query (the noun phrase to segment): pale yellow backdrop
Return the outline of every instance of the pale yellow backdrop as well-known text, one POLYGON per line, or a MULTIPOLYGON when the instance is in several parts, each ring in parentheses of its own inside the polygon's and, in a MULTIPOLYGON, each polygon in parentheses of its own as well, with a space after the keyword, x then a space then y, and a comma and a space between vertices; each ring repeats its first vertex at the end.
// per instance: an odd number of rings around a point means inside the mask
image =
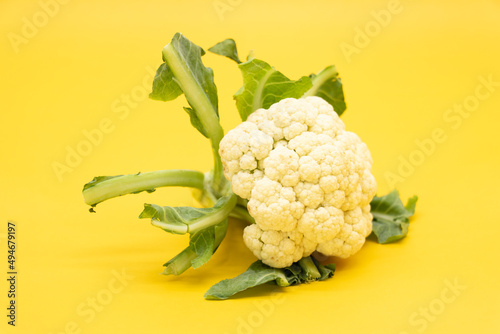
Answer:
MULTIPOLYGON (((59 0, 23 1, 3 0, 0 4, 0 106, 0 238, 0 332, 5 333, 305 333, 500 333, 499 237, 500 69, 500 1, 276 1, 248 0, 184 1, 109 1, 59 0), (194 204, 187 189, 161 189, 154 193, 129 196, 98 205, 96 214, 89 214, 81 196, 81 186, 95 176, 174 168, 210 169, 211 163, 209 143, 189 125, 182 98, 169 104, 149 100, 146 96, 154 71, 161 61, 161 49, 178 30, 205 49, 229 36, 236 40, 244 57, 250 50, 294 79, 335 63, 343 79, 348 109, 342 120, 367 142, 375 160, 374 171, 382 195, 396 186, 404 199, 416 193, 420 198, 408 238, 396 244, 380 245, 370 241, 354 258, 339 261, 336 277, 324 282, 278 290, 268 286, 242 295, 246 298, 217 302, 203 300, 203 293, 215 282, 241 273, 255 259, 241 242, 241 224, 233 222, 227 239, 208 265, 177 278, 161 276, 162 264, 187 245, 187 238, 167 234, 137 218, 144 202, 175 206, 194 204), (17 326, 7 326, 7 259, 6 236, 8 219, 17 222, 17 326), (86 138, 94 133, 92 145, 86 138)), ((220 119, 226 132, 240 121, 231 97, 241 84, 240 72, 232 62, 209 53, 203 60, 214 69, 220 96, 220 119)))

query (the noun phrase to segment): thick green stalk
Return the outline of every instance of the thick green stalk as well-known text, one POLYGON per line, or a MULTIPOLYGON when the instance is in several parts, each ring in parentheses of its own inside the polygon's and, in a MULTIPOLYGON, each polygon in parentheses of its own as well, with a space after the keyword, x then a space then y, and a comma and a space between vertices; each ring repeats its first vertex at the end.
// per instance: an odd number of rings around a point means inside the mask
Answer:
POLYGON ((218 118, 217 114, 207 96, 195 79, 186 65, 182 60, 173 46, 170 43, 163 48, 163 54, 165 61, 172 71, 177 82, 183 91, 186 98, 197 114, 211 141, 214 160, 214 171, 213 186, 218 191, 223 177, 221 160, 218 152, 219 148, 219 143, 224 134, 218 118))
POLYGON ((336 70, 335 66, 329 66, 317 74, 312 80, 313 86, 305 93, 304 93, 303 97, 312 96, 316 95, 317 92, 320 87, 326 82, 331 79, 336 77, 338 74, 337 70, 336 70))
POLYGON ((187 248, 163 265, 166 267, 162 273, 162 274, 167 275, 179 275, 181 274, 191 267, 191 261, 196 258, 197 254, 195 252, 191 247, 187 247, 187 248))
POLYGON ((231 194, 229 200, 218 210, 212 214, 204 216, 196 221, 188 225, 188 233, 193 234, 206 228, 215 225, 219 223, 227 217, 234 208, 237 202, 236 195, 231 194))
POLYGON ((92 181, 85 186, 83 192, 84 199, 87 204, 93 206, 105 200, 124 195, 146 191, 151 191, 158 187, 175 186, 203 189, 204 174, 198 171, 190 170, 164 170, 158 171, 118 176, 96 182, 93 186, 92 181))
MULTIPOLYGON (((192 262, 197 256, 196 252, 191 245, 186 248, 180 253, 163 265, 166 267, 162 273, 162 274, 167 275, 180 275, 192 266, 192 262)), ((226 234, 227 230, 227 220, 225 224, 219 224, 215 226, 215 234, 214 247, 213 251, 215 252, 223 240, 226 234)))
POLYGON ((310 256, 308 257, 302 258, 298 263, 307 275, 309 280, 313 279, 317 279, 321 277, 322 276, 315 264, 312 258, 310 256))

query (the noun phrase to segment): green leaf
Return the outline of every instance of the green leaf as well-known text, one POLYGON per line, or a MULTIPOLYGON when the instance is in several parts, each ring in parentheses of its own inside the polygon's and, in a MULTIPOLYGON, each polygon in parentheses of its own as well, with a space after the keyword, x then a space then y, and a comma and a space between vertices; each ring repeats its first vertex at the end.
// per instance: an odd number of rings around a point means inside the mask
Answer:
POLYGON ((193 249, 197 256, 191 260, 192 267, 196 269, 206 263, 211 257, 219 245, 223 238, 217 243, 216 232, 217 227, 219 226, 219 230, 224 232, 224 236, 227 229, 228 220, 224 219, 222 222, 215 226, 210 227, 202 230, 192 235, 190 239, 190 243, 189 247, 193 249))
POLYGON ((164 61, 168 66, 172 73, 173 78, 183 92, 191 108, 186 110, 190 114, 191 122, 201 133, 210 139, 214 158, 214 162, 213 177, 211 186, 217 191, 224 187, 227 182, 223 175, 223 169, 219 154, 219 144, 224 135, 223 130, 220 124, 218 114, 218 98, 212 69, 204 66, 200 57, 205 53, 203 49, 191 42, 180 33, 176 33, 169 44, 164 47, 162 53, 164 61), (196 117, 192 116, 196 113, 196 117))
POLYGON ((197 129, 204 137, 208 138, 208 136, 207 132, 203 126, 203 125, 198 117, 198 116, 194 111, 194 110, 190 108, 184 107, 184 109, 188 114, 190 117, 190 121, 193 127, 197 129))
MULTIPOLYGON (((321 276, 319 279, 321 281, 329 278, 333 276, 336 269, 336 265, 332 263, 333 264, 322 265, 318 265, 318 268, 320 272, 321 276)), ((314 258, 315 262, 317 261, 314 258)))
POLYGON ((168 232, 176 234, 185 234, 189 231, 188 227, 191 222, 204 216, 205 212, 201 211, 202 209, 187 207, 180 207, 160 206, 153 204, 149 204, 145 203, 143 212, 139 216, 139 218, 152 218, 152 225, 159 227, 168 232))
POLYGON ((303 96, 317 96, 322 98, 330 104, 331 104, 339 116, 346 110, 346 106, 341 79, 338 77, 338 73, 335 66, 329 66, 316 75, 311 73, 310 77, 312 81, 312 87, 303 96))
POLYGON ((326 101, 331 104, 339 116, 346 110, 346 105, 344 97, 343 88, 341 80, 335 66, 328 66, 317 74, 311 74, 309 77, 310 81, 303 78, 296 81, 291 81, 264 61, 255 59, 252 52, 249 55, 246 62, 242 63, 238 56, 235 40, 227 39, 208 49, 212 52, 229 58, 238 63, 243 75, 244 85, 235 95, 238 110, 243 121, 254 111, 260 108, 266 108, 284 98, 291 97, 298 98, 304 96, 317 96, 322 98, 326 101), (266 91, 266 85, 269 85, 269 91, 266 91), (309 87, 304 90, 305 85, 309 87), (271 94, 266 98, 266 94, 271 94))
POLYGON ((205 53, 202 48, 196 45, 179 33, 176 33, 169 44, 163 50, 163 54, 165 61, 171 69, 177 83, 185 95, 188 102, 197 113, 213 112, 218 117, 218 103, 217 90, 214 81, 212 69, 204 66, 200 57, 205 53))
POLYGON ((198 268, 209 260, 213 253, 215 239, 215 235, 214 226, 212 226, 193 234, 190 239, 190 244, 189 246, 193 249, 197 256, 191 261, 193 268, 198 268))
POLYGON ((233 195, 221 197, 212 208, 175 207, 165 206, 160 206, 153 204, 144 204, 144 209, 138 218, 151 218, 152 225, 156 226, 170 233, 177 234, 184 234, 188 233, 192 234, 219 223, 227 217, 236 204, 236 196, 232 194, 233 195))
POLYGON ((296 81, 291 80, 262 60, 254 59, 238 65, 242 73, 244 85, 234 96, 238 110, 244 122, 251 113, 260 108, 267 108, 285 98, 300 98, 313 86, 310 77, 303 77, 296 81))
POLYGON ((227 217, 236 204, 237 200, 235 195, 233 194, 219 199, 212 208, 172 207, 163 207, 152 204, 145 204, 145 207, 139 218, 152 218, 152 224, 168 232, 176 234, 191 233, 189 246, 176 256, 163 265, 166 267, 162 274, 168 275, 170 274, 179 275, 185 271, 190 267, 197 268, 201 266, 209 260, 224 238, 227 230, 228 222, 227 217))
POLYGON ((226 299, 237 293, 256 286, 277 280, 282 283, 282 286, 289 285, 283 269, 272 268, 264 264, 260 261, 256 261, 243 273, 232 279, 227 279, 220 282, 211 287, 205 294, 205 299, 226 299))
POLYGON ((307 257, 285 268, 273 268, 262 263, 260 260, 253 263, 245 272, 234 278, 224 280, 212 286, 205 294, 205 299, 226 299, 240 292, 256 286, 268 283, 273 283, 285 287, 291 285, 297 285, 302 283, 306 283, 318 280, 324 280, 333 276, 336 267, 331 265, 324 266, 314 259, 307 257))
POLYGON ((373 233, 377 238, 379 243, 384 244, 394 242, 403 238, 408 234, 409 218, 414 215, 416 205, 418 197, 414 196, 409 199, 405 208, 399 197, 398 190, 394 190, 390 193, 381 197, 374 197, 371 203, 371 212, 373 216, 373 233))
POLYGON ((206 137, 212 139, 212 145, 218 151, 218 144, 223 135, 222 129, 219 123, 218 114, 218 102, 217 89, 214 82, 213 73, 212 69, 204 66, 201 57, 206 53, 203 49, 190 41, 181 34, 175 34, 170 43, 165 46, 162 53, 164 62, 158 69, 153 82, 153 88, 150 98, 155 100, 166 101, 173 100, 183 93, 191 108, 184 108, 190 116, 191 124, 206 137))
POLYGON ((417 201, 418 201, 418 196, 414 196, 408 199, 407 203, 405 206, 406 210, 410 213, 411 213, 411 216, 414 215, 417 201))
POLYGON ((240 65, 241 61, 239 58, 236 45, 234 40, 232 39, 227 39, 223 41, 218 43, 212 47, 207 50, 209 51, 216 54, 221 55, 233 60, 240 65))
POLYGON ((169 67, 166 63, 162 63, 158 69, 154 78, 152 91, 149 96, 152 100, 166 101, 170 101, 175 99, 182 94, 182 91, 178 84, 174 79, 173 74, 169 67))
POLYGON ((190 116, 191 124, 201 133, 211 141, 214 158, 213 180, 211 185, 216 191, 225 186, 226 181, 223 176, 222 165, 218 152, 220 141, 224 135, 218 116, 218 98, 212 69, 204 66, 201 57, 206 53, 203 49, 196 45, 179 33, 176 33, 169 44, 162 49, 162 58, 165 63, 159 67, 153 83, 153 91, 149 97, 164 101, 173 99, 183 93, 191 108, 183 108, 190 116))
POLYGON ((180 253, 163 265, 166 267, 162 273, 163 275, 180 275, 192 266, 196 269, 208 261, 215 252, 222 241, 225 237, 228 225, 228 220, 224 219, 223 221, 213 227, 209 227, 191 236, 189 246, 180 253))
POLYGON ((228 226, 228 220, 227 218, 220 222, 219 224, 215 225, 215 235, 214 248, 213 253, 217 249, 223 240, 225 238, 228 226))

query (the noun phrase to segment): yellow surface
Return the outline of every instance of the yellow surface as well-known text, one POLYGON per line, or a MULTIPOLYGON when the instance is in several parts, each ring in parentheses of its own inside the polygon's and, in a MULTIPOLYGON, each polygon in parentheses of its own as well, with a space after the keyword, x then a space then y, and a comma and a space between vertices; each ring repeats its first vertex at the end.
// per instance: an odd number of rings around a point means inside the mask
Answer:
MULTIPOLYGON (((54 0, 30 1, 1 1, 0 55, 1 95, 0 251, 0 332, 5 333, 298 333, 311 332, 360 333, 500 333, 499 244, 499 201, 500 44, 499 3, 494 1, 401 1, 398 6, 388 1, 183 1, 69 1, 54 7, 54 0), (238 299, 221 302, 204 301, 203 294, 213 283, 244 271, 254 258, 241 242, 241 228, 236 221, 219 251, 206 266, 178 277, 161 277, 162 264, 185 246, 187 238, 167 234, 137 218, 144 202, 174 205, 193 204, 188 189, 162 189, 153 194, 133 195, 98 205, 96 214, 89 214, 80 193, 83 184, 95 176, 174 168, 210 169, 211 163, 209 144, 189 125, 183 97, 169 104, 147 100, 143 86, 150 88, 152 73, 161 62, 161 49, 178 30, 205 49, 228 36, 236 39, 243 57, 250 50, 294 79, 334 63, 338 67, 344 83, 348 109, 342 120, 368 143, 375 160, 374 171, 381 195, 393 188, 386 178, 400 174, 397 185, 404 199, 416 193, 420 198, 408 238, 396 244, 382 245, 370 242, 351 259, 339 261, 335 278, 325 282, 273 291, 272 287, 261 288, 238 299), (5 245, 8 219, 17 222, 18 308, 16 327, 7 326, 7 250, 5 245), (88 154, 57 178, 53 163, 66 164, 67 151, 79 147, 88 154), (106 132, 97 144, 85 148, 85 133, 98 128, 106 132), (373 14, 391 9, 393 14, 380 16, 383 28, 373 14), (427 143, 427 153, 422 153, 415 140, 427 143), (42 3, 52 4, 50 18, 44 11, 42 3), (490 77, 496 84, 488 88, 482 82, 490 77), (363 29, 369 29, 369 39, 358 36, 363 29), (466 104, 462 116, 452 108, 466 104), (127 276, 120 282, 115 276, 123 271, 127 276), (401 161, 413 160, 413 168, 401 161)), ((231 95, 242 85, 238 69, 230 61, 208 53, 203 61, 214 69, 220 96, 220 117, 226 131, 239 123, 231 95)))

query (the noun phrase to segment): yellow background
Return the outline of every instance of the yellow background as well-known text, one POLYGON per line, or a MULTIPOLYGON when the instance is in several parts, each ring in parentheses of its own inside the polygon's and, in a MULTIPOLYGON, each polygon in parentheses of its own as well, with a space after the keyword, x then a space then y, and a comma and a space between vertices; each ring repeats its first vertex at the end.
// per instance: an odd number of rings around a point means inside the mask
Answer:
MULTIPOLYGON (((40 2, 4 0, 0 4, 0 103, 0 157, 0 251, 0 328, 2 333, 196 333, 280 333, 321 332, 350 333, 500 333, 499 240, 499 158, 500 86, 494 87, 465 118, 445 121, 449 108, 473 102, 477 90, 484 95, 487 91, 479 77, 500 82, 500 3, 496 1, 404 1, 379 32, 373 13, 390 8, 389 1, 265 1, 261 0, 181 1, 70 1, 52 8, 52 16, 45 23, 40 2), (178 30, 204 49, 230 36, 235 39, 244 58, 250 49, 293 79, 335 63, 343 80, 348 109, 343 119, 348 129, 357 132, 371 149, 380 195, 392 189, 386 178, 387 172, 397 173, 402 160, 423 158, 415 141, 429 140, 434 129, 441 129, 447 137, 396 184, 404 200, 415 193, 420 197, 407 239, 387 246, 369 241, 359 253, 347 260, 335 260, 339 269, 329 281, 279 290, 269 286, 241 295, 245 297, 221 302, 204 301, 203 294, 214 282, 240 274, 255 259, 241 242, 241 225, 235 220, 224 243, 209 264, 178 277, 159 276, 163 263, 185 247, 188 238, 166 234, 138 217, 144 202, 175 206, 194 204, 187 189, 161 189, 154 193, 129 196, 100 204, 96 214, 89 214, 81 196, 82 185, 97 175, 112 175, 173 168, 208 170, 211 166, 209 143, 189 125, 182 98, 168 104, 145 99, 142 84, 151 85, 151 73, 161 63, 161 49, 178 30), (18 308, 17 327, 7 326, 6 231, 8 219, 17 222, 18 308), (53 169, 54 162, 65 163, 68 147, 74 149, 86 139, 83 132, 95 129, 106 119, 113 125, 96 146, 59 180, 53 169), (17 47, 10 40, 35 16, 39 26, 17 47), (104 298, 107 304, 91 318, 87 303, 94 298, 104 298), (371 29, 368 43, 356 40, 357 30, 371 29), (130 279, 120 286, 113 273, 125 271, 130 279), (349 56, 342 49, 348 43, 359 51, 349 56), (133 94, 135 99, 128 107, 122 99, 133 94), (455 282, 461 286, 455 293, 447 287, 455 282), (215 6, 227 5, 218 13, 215 6)), ((203 61, 214 70, 219 93, 221 122, 226 132, 240 121, 231 96, 241 85, 240 73, 233 62, 208 53, 203 61)))

